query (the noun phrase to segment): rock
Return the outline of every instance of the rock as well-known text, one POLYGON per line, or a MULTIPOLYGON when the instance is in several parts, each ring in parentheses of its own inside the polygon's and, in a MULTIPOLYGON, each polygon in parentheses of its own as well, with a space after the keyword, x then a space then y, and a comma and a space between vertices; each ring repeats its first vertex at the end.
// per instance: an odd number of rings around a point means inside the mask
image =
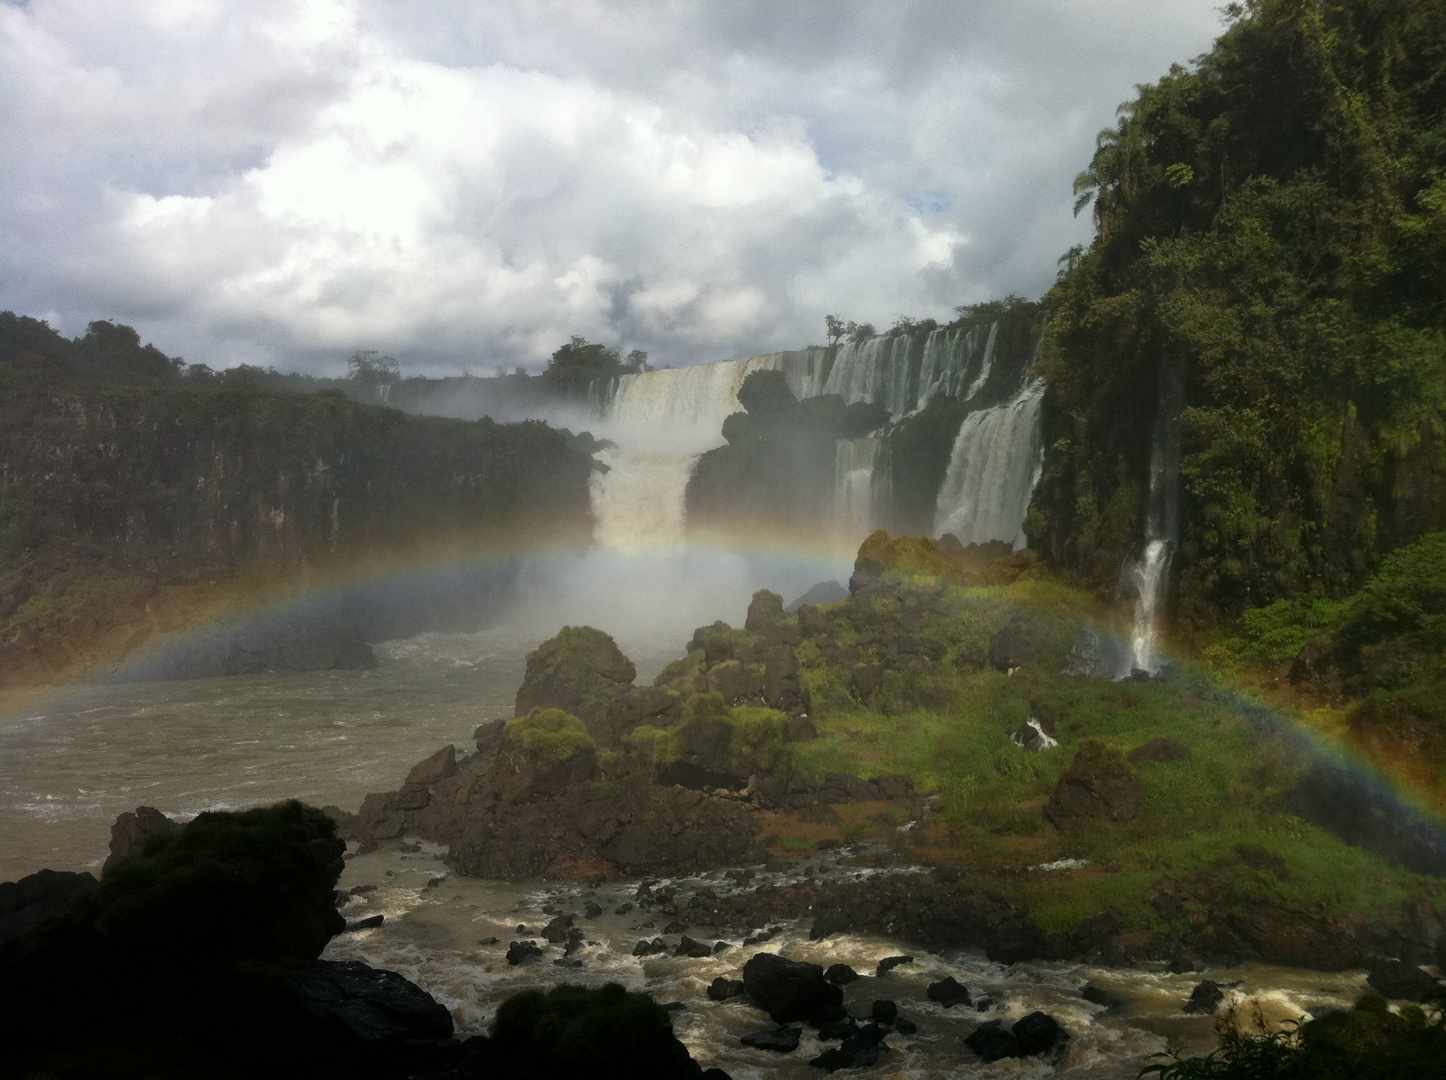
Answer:
POLYGON ((820 1024, 817 1031, 817 1035, 820 1040, 844 1040, 857 1032, 859 1026, 857 1021, 845 1011, 839 1015, 820 1024))
POLYGON ((898 1016, 897 1004, 891 1000, 877 1000, 872 1003, 870 1014, 870 1019, 882 1025, 892 1025, 898 1016))
POLYGON ((876 977, 881 977, 898 966, 913 963, 913 956, 898 955, 882 958, 877 964, 876 973, 876 977))
POLYGON ((873 1024, 867 1024, 844 1040, 840 1047, 828 1050, 810 1061, 810 1065, 824 1069, 829 1073, 841 1069, 861 1069, 870 1067, 882 1059, 888 1050, 883 1029, 873 1024))
POLYGON ((917 1025, 913 1022, 903 1017, 897 1017, 893 1023, 893 1030, 898 1033, 904 1035, 911 1035, 917 1032, 917 1025))
POLYGON ((1013 618, 996 634, 991 642, 989 656, 991 665, 998 670, 1007 671, 1023 667, 1034 667, 1048 662, 1050 652, 1048 638, 1041 620, 1022 615, 1013 618))
POLYGON ((818 606, 848 599, 849 591, 835 579, 818 583, 810 587, 804 594, 787 606, 786 611, 798 612, 801 626, 804 621, 803 608, 810 607, 817 611, 818 606))
POLYGON ((405 784, 426 787, 455 774, 457 770, 456 754, 454 745, 447 745, 414 766, 406 777, 405 784))
POLYGON ((557 915, 543 929, 543 936, 549 943, 559 944, 567 940, 569 933, 573 926, 574 921, 572 915, 557 915))
POLYGON ((564 627, 560 633, 528 654, 525 679, 516 696, 515 716, 525 716, 535 708, 545 709, 554 708, 576 713, 585 696, 602 691, 615 691, 632 683, 636 676, 636 668, 617 646, 612 637, 593 627, 564 627))
POLYGON ((882 681, 883 669, 882 665, 875 663, 860 663, 853 666, 851 673, 851 683, 861 699, 867 701, 878 689, 882 681))
POLYGON ((713 955, 713 948, 705 943, 697 941, 684 934, 675 950, 674 956, 693 958, 704 958, 713 955))
POLYGON ((1386 998, 1392 1000, 1421 1001, 1426 994, 1439 986, 1438 981, 1418 967, 1397 959, 1390 959, 1372 966, 1368 978, 1368 984, 1386 998))
POLYGON ((1121 1009, 1127 1004, 1126 1000, 1093 982, 1084 984, 1080 991, 1082 997, 1091 1003, 1103 1006, 1107 1009, 1121 1009))
POLYGON ((741 1037, 740 1042, 743 1046, 782 1053, 791 1052, 797 1049, 800 1041, 800 1029, 796 1027, 779 1026, 779 1027, 753 1032, 741 1037))
POLYGON ((880 799, 895 802, 907 802, 912 800, 915 794, 913 781, 912 777, 906 774, 882 774, 872 778, 870 782, 876 790, 880 799))
POLYGON ((342 1025, 365 1044, 408 1044, 423 1041, 447 1041, 453 1036, 453 1022, 448 1010, 415 984, 395 972, 375 968, 358 961, 313 961, 286 971, 283 981, 301 1000, 308 1011, 330 1023, 342 1025))
POLYGON ((964 1040, 965 1044, 987 1064, 1007 1058, 1014 1058, 1020 1056, 1019 1044, 1013 1033, 1003 1028, 1000 1020, 994 1020, 982 1024, 964 1040))
POLYGON ((624 902, 617 907, 614 911, 614 914, 621 916, 629 913, 633 909, 634 905, 632 902, 624 902))
POLYGON ((742 981, 719 976, 714 979, 707 989, 707 995, 710 1000, 717 1001, 725 1001, 744 993, 745 989, 742 981))
POLYGON ((829 966, 824 973, 824 978, 828 981, 837 985, 844 985, 854 982, 860 977, 856 971, 847 964, 836 963, 829 966))
POLYGON ((64 914, 79 894, 97 883, 92 874, 84 872, 66 872, 44 869, 16 881, 0 883, 0 942, 18 938, 47 921, 64 914))
POLYGON ((589 902, 584 909, 584 918, 589 919, 595 919, 602 915, 604 910, 601 906, 594 902, 589 902))
POLYGON ((543 957, 543 950, 532 940, 516 941, 510 943, 506 953, 506 958, 509 965, 516 966, 538 962, 543 957))
POLYGON ((377 928, 383 925, 385 917, 382 913, 346 923, 345 932, 349 933, 367 929, 377 928))
POLYGON ((1025 724, 1010 735, 1010 741, 1025 750, 1036 753, 1051 749, 1058 745, 1057 741, 1045 731, 1040 721, 1032 716, 1025 724))
POLYGON ((795 1021, 811 1021, 826 1010, 835 1009, 842 1005, 842 989, 824 980, 822 966, 802 962, 792 961, 778 954, 758 953, 748 960, 743 971, 744 986, 753 1001, 771 1016, 775 1023, 783 1024, 795 1021))
POLYGON ((878 796, 878 789, 868 782, 853 774, 831 772, 825 775, 817 796, 819 802, 830 804, 846 804, 876 800, 878 796))
POLYGON ((1129 763, 1136 765, 1147 762, 1155 762, 1166 763, 1184 759, 1190 755, 1190 749, 1178 740, 1168 737, 1157 737, 1131 751, 1128 756, 1129 763))
POLYGON ((773 636, 786 618, 782 598, 779 594, 766 589, 754 592, 747 610, 744 627, 746 631, 761 637, 773 636))
POLYGON ((1022 1018, 1013 1025, 1012 1032, 1019 1048, 1019 1056, 1027 1057, 1045 1054, 1064 1042, 1069 1037, 1054 1018, 1040 1011, 1036 1011, 1022 1018))
POLYGON ((956 1005, 970 1005, 970 997, 967 987, 959 982, 952 976, 947 976, 942 980, 929 984, 926 990, 927 999, 940 1003, 945 1008, 950 1008, 956 1005))
POLYGON ((140 851, 147 840, 154 836, 171 834, 181 827, 154 807, 140 806, 133 812, 125 812, 119 815, 112 827, 109 854, 102 868, 102 876, 109 872, 116 863, 140 851))
POLYGON ((1223 990, 1218 984, 1211 980, 1204 980, 1194 988, 1189 999, 1183 1008, 1184 1013, 1195 1015, 1209 1015, 1215 1012, 1224 998, 1223 990))
POLYGON ((638 957, 665 953, 668 947, 665 941, 659 936, 650 941, 646 939, 639 940, 635 946, 632 955, 638 957))
POLYGON ((1087 740, 1082 745, 1044 809, 1044 817, 1063 832, 1076 831, 1099 819, 1118 822, 1131 820, 1137 815, 1144 795, 1144 786, 1129 768, 1120 754, 1093 740, 1087 740))

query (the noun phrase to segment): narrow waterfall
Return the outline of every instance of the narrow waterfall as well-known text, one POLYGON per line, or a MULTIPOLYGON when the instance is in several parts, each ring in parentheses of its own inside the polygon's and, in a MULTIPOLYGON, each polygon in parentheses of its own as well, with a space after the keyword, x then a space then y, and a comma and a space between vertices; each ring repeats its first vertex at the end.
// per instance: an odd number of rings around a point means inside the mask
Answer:
POLYGON ((967 414, 960 427, 937 502, 935 534, 952 533, 964 544, 1003 540, 1018 548, 1026 544, 1022 524, 1044 460, 1039 421, 1044 384, 1036 379, 1025 386, 1009 403, 967 414))
POLYGON ((684 504, 686 487, 697 455, 677 452, 619 449, 604 450, 597 456, 608 471, 595 471, 590 478, 589 492, 594 518, 594 538, 601 547, 621 551, 682 545, 684 539, 684 504))
POLYGON ((834 522, 838 535, 849 540, 862 540, 878 526, 888 497, 887 487, 889 474, 886 461, 881 462, 887 451, 887 444, 882 438, 840 439, 836 444, 834 522))
POLYGON ((1116 673, 1121 677, 1132 677, 1137 670, 1155 675, 1161 666, 1155 648, 1157 617, 1166 597, 1170 567, 1178 541, 1179 517, 1180 420, 1184 399, 1183 379, 1177 364, 1167 361, 1161 365, 1159 395, 1152 435, 1149 488, 1144 544, 1140 556, 1126 564, 1124 586, 1133 593, 1131 644, 1128 669, 1116 673))

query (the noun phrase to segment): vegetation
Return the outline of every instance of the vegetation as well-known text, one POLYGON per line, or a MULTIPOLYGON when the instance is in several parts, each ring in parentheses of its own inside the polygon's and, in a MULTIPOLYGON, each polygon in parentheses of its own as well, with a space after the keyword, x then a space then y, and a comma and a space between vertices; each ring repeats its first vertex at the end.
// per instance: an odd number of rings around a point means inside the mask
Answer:
POLYGON ((1401 0, 1254 0, 1229 8, 1233 23, 1204 58, 1140 89, 1077 182, 1081 208, 1093 201, 1097 236, 1088 248, 1071 252, 1046 303, 1050 319, 1041 367, 1048 380, 1045 469, 1027 528, 1033 544, 1050 563, 1107 586, 1142 534, 1152 425, 1163 367, 1174 365, 1184 378, 1182 532, 1177 591, 1180 614, 1190 625, 1221 625, 1251 606, 1345 596, 1361 586, 1386 553, 1446 524, 1446 148, 1445 13, 1440 6, 1401 0))
POLYGON ((594 746, 594 742, 581 720, 575 716, 560 709, 535 709, 526 715, 509 720, 505 728, 507 735, 522 742, 526 749, 549 755, 559 761, 566 761, 577 749, 594 746))

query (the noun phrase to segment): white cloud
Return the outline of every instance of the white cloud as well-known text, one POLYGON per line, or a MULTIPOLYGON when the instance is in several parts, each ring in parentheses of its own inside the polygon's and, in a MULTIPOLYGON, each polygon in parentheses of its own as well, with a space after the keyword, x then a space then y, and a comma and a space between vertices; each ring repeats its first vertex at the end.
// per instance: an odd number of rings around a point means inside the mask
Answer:
POLYGON ((1129 86, 1204 48, 1218 24, 1206 4, 1128 5, 1102 17, 1061 0, 969 5, 529 4, 353 4, 338 2, 36 0, 0 9, 0 89, 13 104, 0 120, 0 137, 18 150, 0 170, 8 242, 0 305, 31 313, 56 312, 68 333, 101 316, 132 322, 164 348, 214 364, 260 359, 286 367, 325 364, 360 346, 385 349, 417 368, 540 361, 571 333, 623 344, 675 363, 805 344, 819 337, 825 310, 886 324, 895 314, 943 315, 952 305, 1012 291, 1037 295, 1053 277, 1055 257, 1084 234, 1069 212, 1069 181, 1129 86))

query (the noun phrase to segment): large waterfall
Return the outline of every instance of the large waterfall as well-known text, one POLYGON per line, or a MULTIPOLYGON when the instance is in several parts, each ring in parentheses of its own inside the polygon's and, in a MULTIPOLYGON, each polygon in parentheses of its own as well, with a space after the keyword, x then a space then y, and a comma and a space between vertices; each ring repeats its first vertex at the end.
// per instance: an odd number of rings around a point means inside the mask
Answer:
MULTIPOLYGON (((998 539, 1022 544, 1021 525, 1039 468, 1039 384, 1022 387, 1026 365, 997 363, 1000 323, 987 322, 966 326, 881 335, 829 349, 814 348, 628 375, 599 387, 593 405, 601 421, 598 431, 621 446, 599 458, 609 471, 594 477, 592 491, 598 543, 621 549, 682 541, 685 491, 698 455, 721 444, 723 419, 740 408, 737 393, 747 375, 757 370, 780 370, 799 399, 837 393, 846 403, 871 402, 885 406, 895 424, 915 414, 939 395, 982 407, 966 415, 953 448, 936 515, 937 532, 952 531, 964 541, 998 539)), ((833 526, 841 541, 851 544, 889 520, 889 442, 886 436, 839 441, 836 457, 833 526)))
POLYGON ((1039 430, 1039 416, 1044 384, 1034 380, 1007 404, 969 413, 961 424, 938 500, 934 531, 954 533, 964 544, 1003 540, 1019 548, 1025 544, 1022 525, 1044 459, 1039 430))

